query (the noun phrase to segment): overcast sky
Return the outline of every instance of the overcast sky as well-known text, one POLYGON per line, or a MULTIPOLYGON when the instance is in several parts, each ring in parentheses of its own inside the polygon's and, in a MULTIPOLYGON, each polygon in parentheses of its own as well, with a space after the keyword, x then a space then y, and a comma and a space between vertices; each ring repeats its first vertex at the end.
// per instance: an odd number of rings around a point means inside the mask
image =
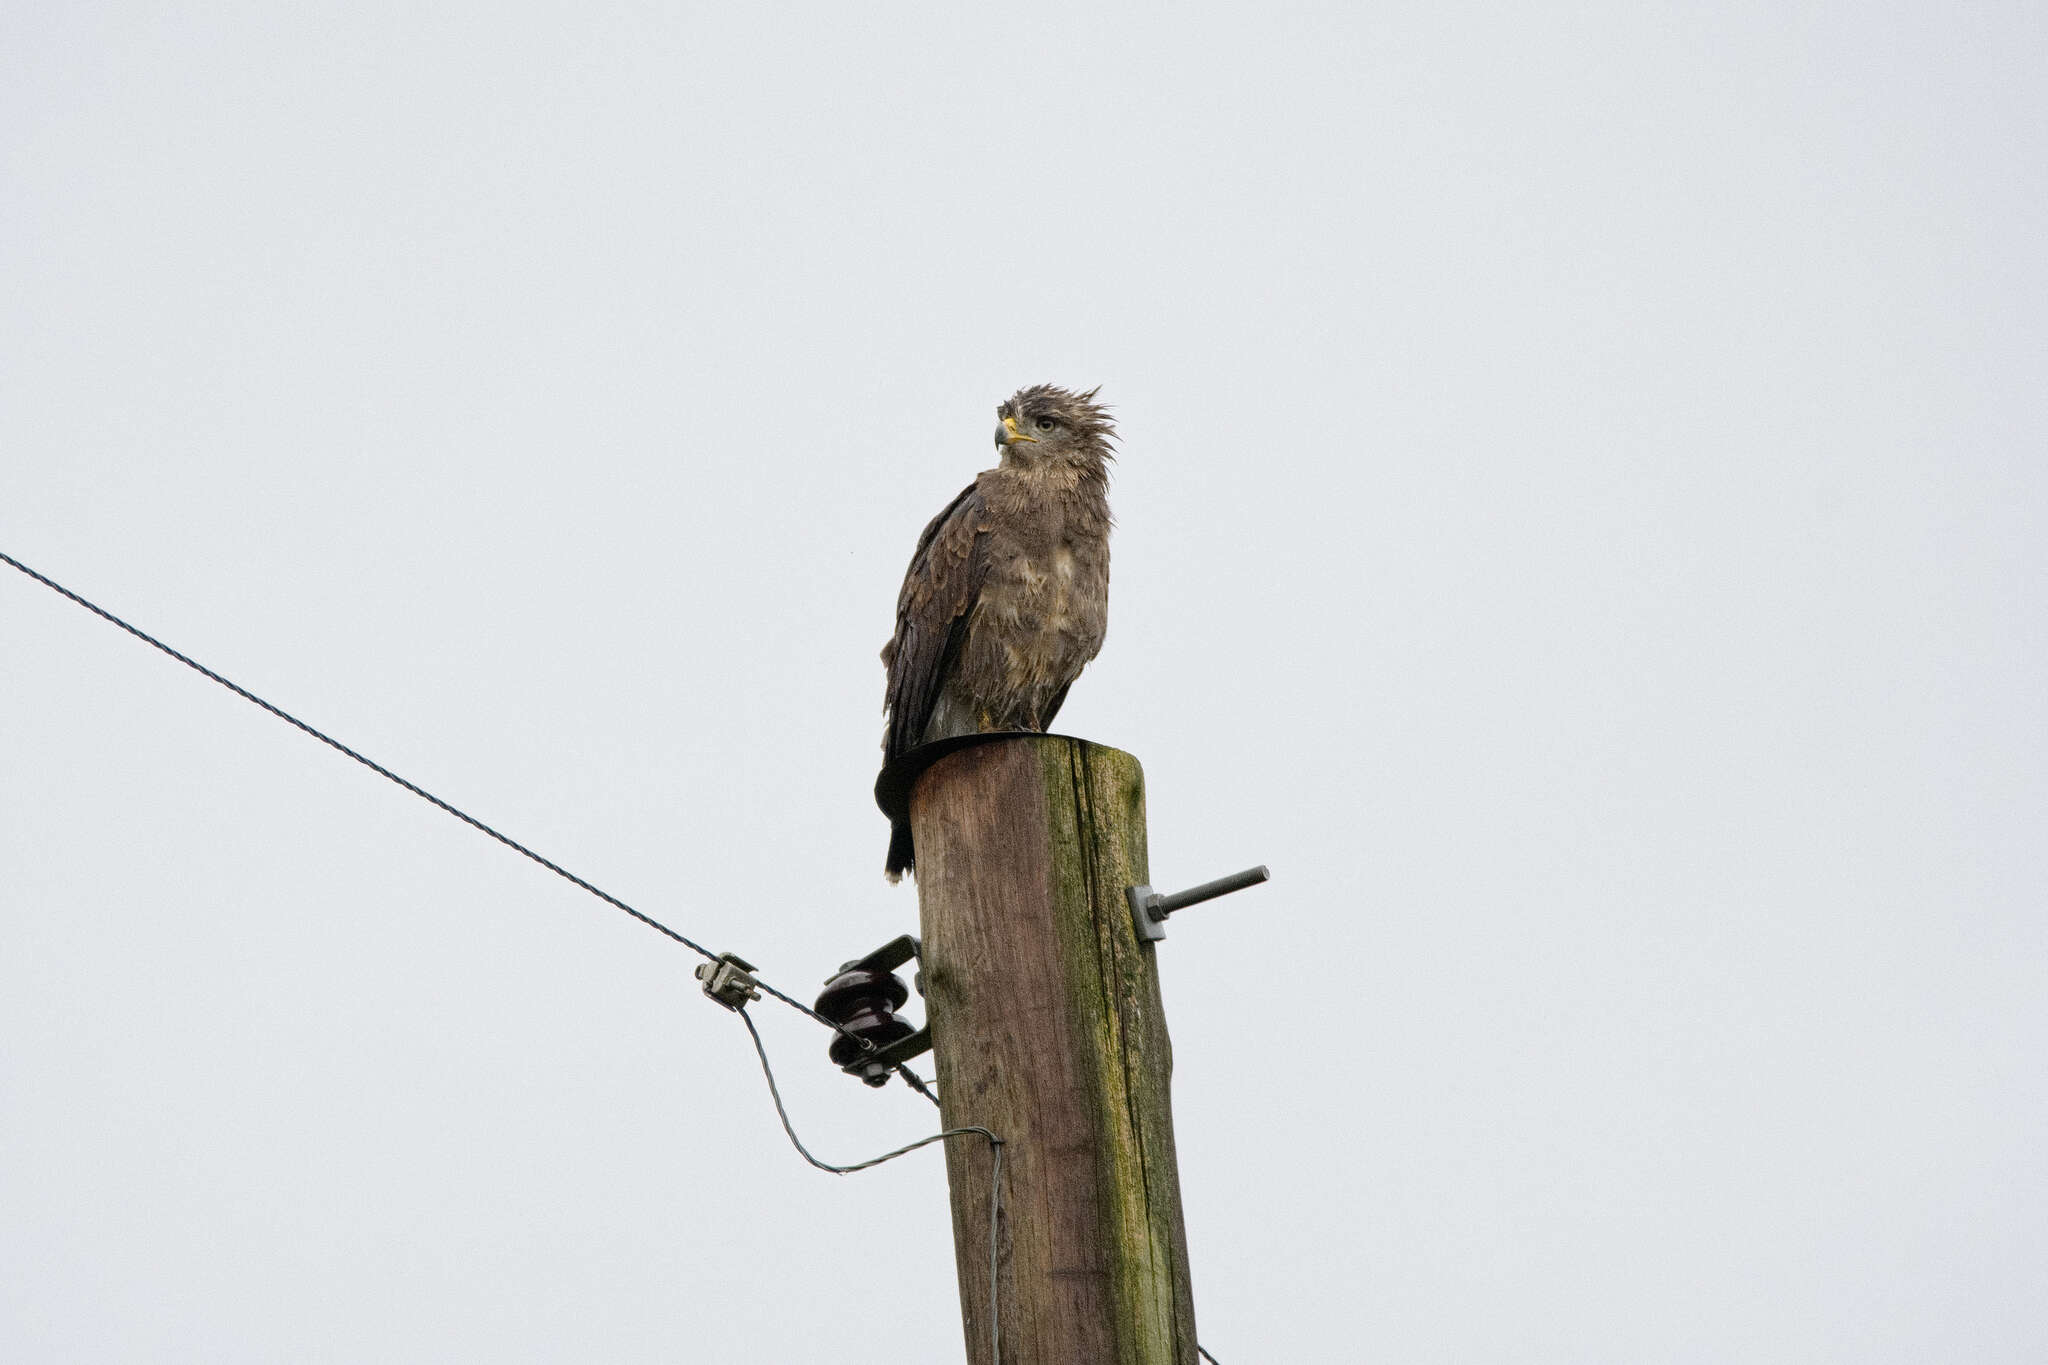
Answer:
MULTIPOLYGON (((1038 7, 5 4, 0 20, 0 546, 795 994, 916 922, 915 890, 882 881, 880 648, 916 531, 991 457, 992 406, 1024 383, 1100 384, 1122 426, 1110 638, 1058 721, 1146 765, 1154 882, 1171 888, 1265 861, 1272 884, 1177 916, 1158 957, 1176 1053, 1175 1111, 1200 1337, 1221 1362, 2036 1362, 2048 1355, 2048 382, 2048 22, 2040 5, 1038 7)), ((942 1161, 934 1150, 838 1180, 787 1149, 739 1023, 697 995, 691 955, 0 565, 0 1357, 10 1361, 951 1362, 962 1352, 942 1161)), ((827 1160, 860 1160, 932 1130, 928 1104, 839 1076, 818 1027, 769 1001, 757 1010, 801 1133, 827 1160)))

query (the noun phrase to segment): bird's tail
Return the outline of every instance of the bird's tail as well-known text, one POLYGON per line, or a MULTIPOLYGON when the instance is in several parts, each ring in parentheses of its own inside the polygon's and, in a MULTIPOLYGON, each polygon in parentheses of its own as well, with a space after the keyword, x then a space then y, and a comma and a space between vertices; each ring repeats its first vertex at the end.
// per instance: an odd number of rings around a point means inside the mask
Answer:
POLYGON ((886 874, 890 884, 900 883, 903 873, 914 869, 914 852, 909 821, 902 819, 892 821, 891 836, 886 863, 886 874))

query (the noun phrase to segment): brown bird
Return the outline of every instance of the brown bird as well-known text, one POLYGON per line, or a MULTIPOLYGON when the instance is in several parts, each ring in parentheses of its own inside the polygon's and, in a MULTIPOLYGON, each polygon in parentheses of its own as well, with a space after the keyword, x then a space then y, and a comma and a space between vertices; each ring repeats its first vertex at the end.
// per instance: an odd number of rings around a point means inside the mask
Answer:
MULTIPOLYGON (((1111 516, 1106 495, 1114 427, 1095 390, 1077 394, 1047 384, 1022 389, 997 408, 999 465, 983 472, 925 527, 898 595, 895 633, 880 653, 887 672, 885 761, 893 761, 922 743, 989 730, 1046 730, 1083 667, 1099 653, 1106 631, 1111 516)), ((914 864, 908 821, 895 821, 885 869, 892 883, 914 864)))

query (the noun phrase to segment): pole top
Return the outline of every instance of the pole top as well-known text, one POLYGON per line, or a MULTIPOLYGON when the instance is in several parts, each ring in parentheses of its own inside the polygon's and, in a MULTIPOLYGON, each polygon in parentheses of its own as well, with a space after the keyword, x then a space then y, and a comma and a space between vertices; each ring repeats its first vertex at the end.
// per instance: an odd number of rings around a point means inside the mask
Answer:
POLYGON ((943 758, 962 750, 998 741, 1021 739, 1054 739, 1086 744, 1092 743, 1075 736, 1026 730, 981 732, 934 741, 910 750, 884 766, 875 784, 874 794, 877 805, 891 820, 908 820, 911 793, 922 774, 943 758))

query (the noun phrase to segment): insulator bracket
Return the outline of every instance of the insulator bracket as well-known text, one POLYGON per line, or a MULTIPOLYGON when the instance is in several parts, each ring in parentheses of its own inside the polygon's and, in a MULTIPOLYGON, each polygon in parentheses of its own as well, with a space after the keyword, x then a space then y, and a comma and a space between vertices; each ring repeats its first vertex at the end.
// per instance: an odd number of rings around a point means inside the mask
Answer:
MULTIPOLYGON (((896 1017, 895 1011, 905 1005, 910 992, 893 970, 917 958, 921 948, 918 938, 905 934, 858 959, 847 961, 826 983, 814 1006, 819 1014, 846 1030, 829 1045, 828 1055, 841 1069, 872 1086, 884 1085, 897 1066, 931 1048, 930 1031, 896 1017)), ((922 973, 915 980, 922 995, 922 973)))

